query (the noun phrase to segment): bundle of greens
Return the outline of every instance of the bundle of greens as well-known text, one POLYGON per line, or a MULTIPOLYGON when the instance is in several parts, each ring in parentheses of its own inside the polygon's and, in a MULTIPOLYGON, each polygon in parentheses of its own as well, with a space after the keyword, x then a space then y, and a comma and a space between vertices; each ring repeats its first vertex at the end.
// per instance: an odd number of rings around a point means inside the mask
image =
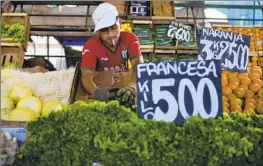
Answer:
POLYGON ((174 46, 175 44, 175 39, 168 37, 167 34, 169 26, 170 25, 155 25, 154 30, 155 34, 154 32, 155 36, 155 45, 158 46, 174 46))
POLYGON ((133 33, 136 34, 136 35, 139 39, 141 45, 150 45, 154 43, 153 38, 153 32, 151 31, 150 26, 146 25, 137 25, 133 27, 133 33))
POLYGON ((215 119, 203 119, 199 117, 193 117, 189 119, 181 126, 175 124, 158 121, 138 119, 137 115, 128 109, 120 105, 115 100, 108 103, 96 102, 89 104, 78 102, 65 108, 63 112, 52 113, 47 117, 41 117, 36 121, 31 122, 27 124, 26 128, 28 132, 28 140, 20 150, 15 161, 15 165, 19 165, 29 166, 36 165, 40 166, 49 165, 61 165, 65 166, 90 165, 95 162, 100 163, 106 166, 116 166, 121 165, 130 166, 177 165, 181 166, 186 165, 197 166, 202 165, 215 166, 219 166, 223 165, 228 166, 260 166, 263 162, 263 117, 258 115, 247 116, 238 114, 229 115, 215 119))
POLYGON ((25 40, 24 27, 23 25, 19 23, 13 24, 7 24, 3 23, 1 28, 1 38, 11 38, 16 42, 22 43, 25 40))

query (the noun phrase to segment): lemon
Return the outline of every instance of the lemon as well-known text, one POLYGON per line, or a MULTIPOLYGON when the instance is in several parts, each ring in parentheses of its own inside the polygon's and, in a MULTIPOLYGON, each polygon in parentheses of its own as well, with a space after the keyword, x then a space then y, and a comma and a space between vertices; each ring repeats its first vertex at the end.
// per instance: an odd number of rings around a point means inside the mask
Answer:
POLYGON ((30 108, 18 107, 16 108, 12 111, 11 111, 10 115, 9 120, 14 121, 31 121, 36 119, 37 118, 37 114, 32 110, 30 108))
POLYGON ((39 116, 41 112, 43 104, 41 100, 38 98, 34 96, 27 96, 23 98, 18 102, 17 107, 20 107, 29 108, 34 111, 35 111, 35 113, 39 116))
POLYGON ((64 105, 64 103, 58 100, 53 100, 49 101, 45 103, 44 103, 41 113, 42 116, 48 116, 51 112, 55 112, 60 111, 63 109, 64 105))
POLYGON ((19 102, 18 101, 26 96, 32 96, 33 94, 33 90, 29 87, 24 84, 17 84, 13 86, 10 90, 8 94, 8 96, 14 100, 15 102, 19 102))

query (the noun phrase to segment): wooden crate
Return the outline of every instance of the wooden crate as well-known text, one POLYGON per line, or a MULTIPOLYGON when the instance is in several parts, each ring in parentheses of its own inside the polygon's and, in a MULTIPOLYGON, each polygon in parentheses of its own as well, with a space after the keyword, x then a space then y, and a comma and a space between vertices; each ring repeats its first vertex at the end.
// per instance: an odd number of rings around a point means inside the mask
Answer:
MULTIPOLYGON (((28 44, 30 32, 30 26, 29 19, 27 13, 3 13, 2 16, 2 23, 11 24, 19 23, 25 26, 24 27, 25 38, 22 44, 25 52, 27 51, 28 44)), ((13 43, 14 42, 12 38, 3 38, 2 37, 1 42, 9 43, 13 43)))
POLYGON ((159 16, 172 17, 174 14, 173 5, 174 4, 169 1, 165 2, 159 2, 153 1, 152 3, 153 11, 153 15, 155 16, 159 16))
POLYGON ((125 1, 111 1, 113 0, 109 1, 111 0, 105 0, 107 1, 103 1, 109 3, 113 5, 117 8, 117 10, 120 15, 124 15, 126 11, 125 8, 126 10, 126 6, 125 1))
POLYGON ((140 49, 142 53, 153 53, 154 45, 140 45, 140 49))
POLYGON ((0 56, 1 62, 1 66, 3 66, 9 63, 13 63, 17 65, 17 67, 18 67, 22 68, 24 60, 24 52, 23 47, 21 43, 3 43, 2 41, 1 46, 1 58, 0 56))
POLYGON ((25 127, 26 122, 24 121, 13 121, 1 120, 1 126, 4 127, 25 127))

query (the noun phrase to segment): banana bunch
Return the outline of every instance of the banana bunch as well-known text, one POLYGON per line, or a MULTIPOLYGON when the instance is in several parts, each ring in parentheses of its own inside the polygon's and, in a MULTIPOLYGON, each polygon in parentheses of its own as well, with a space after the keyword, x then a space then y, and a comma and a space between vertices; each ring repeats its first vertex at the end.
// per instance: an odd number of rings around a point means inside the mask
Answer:
POLYGON ((132 32, 132 29, 130 23, 123 23, 125 24, 121 24, 121 31, 132 32))

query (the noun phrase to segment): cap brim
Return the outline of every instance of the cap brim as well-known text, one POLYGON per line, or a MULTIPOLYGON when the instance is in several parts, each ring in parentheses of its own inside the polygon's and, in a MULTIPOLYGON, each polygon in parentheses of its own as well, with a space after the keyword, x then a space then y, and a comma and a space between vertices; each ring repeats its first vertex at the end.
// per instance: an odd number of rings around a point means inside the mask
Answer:
POLYGON ((116 22, 116 18, 117 16, 108 15, 108 16, 102 18, 95 26, 95 28, 94 33, 101 29, 109 27, 115 24, 116 22))

